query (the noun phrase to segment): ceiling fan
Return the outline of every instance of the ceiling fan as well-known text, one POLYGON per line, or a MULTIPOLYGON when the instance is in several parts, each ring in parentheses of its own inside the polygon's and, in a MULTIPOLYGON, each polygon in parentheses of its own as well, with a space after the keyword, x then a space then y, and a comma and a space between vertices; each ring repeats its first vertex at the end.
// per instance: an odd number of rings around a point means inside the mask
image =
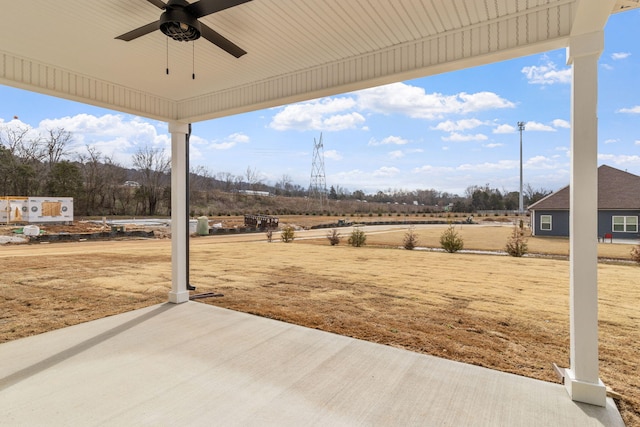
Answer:
POLYGON ((159 0, 146 0, 150 3, 161 9, 165 10, 161 15, 159 20, 143 26, 116 37, 121 40, 130 41, 159 29, 167 36, 178 41, 193 41, 203 37, 220 48, 237 58, 247 53, 247 52, 206 25, 198 21, 199 18, 245 3, 252 0, 200 0, 190 4, 185 0, 169 0, 166 4, 159 0))

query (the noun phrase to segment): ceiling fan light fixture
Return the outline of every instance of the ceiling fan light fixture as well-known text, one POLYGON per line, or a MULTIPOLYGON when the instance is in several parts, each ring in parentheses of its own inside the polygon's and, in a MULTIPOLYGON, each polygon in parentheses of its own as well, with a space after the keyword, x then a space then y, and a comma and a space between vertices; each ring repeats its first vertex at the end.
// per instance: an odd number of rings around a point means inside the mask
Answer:
MULTIPOLYGON (((164 0, 147 0, 150 4, 165 11, 160 15, 160 19, 115 37, 117 39, 129 42, 158 30, 168 37, 181 42, 195 41, 201 37, 238 59, 247 52, 205 24, 200 22, 199 19, 217 12, 246 3, 252 0, 197 0, 190 3, 186 0, 168 0, 165 4, 164 0)), ((144 0, 129 0, 142 2, 144 0)))
POLYGON ((199 21, 181 9, 176 8, 174 9, 169 9, 162 14, 160 18, 160 30, 166 35, 177 41, 194 41, 201 37, 201 27, 199 21))

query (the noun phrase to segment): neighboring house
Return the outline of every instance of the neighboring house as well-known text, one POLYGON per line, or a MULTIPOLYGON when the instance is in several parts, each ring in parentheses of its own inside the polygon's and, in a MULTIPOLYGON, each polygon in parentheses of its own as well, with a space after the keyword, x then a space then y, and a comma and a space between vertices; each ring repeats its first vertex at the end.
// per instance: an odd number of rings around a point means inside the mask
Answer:
MULTIPOLYGON (((640 176, 616 169, 602 164, 598 169, 598 238, 636 239, 639 237, 638 228, 638 219, 640 215, 640 176)), ((533 236, 569 236, 569 221, 570 187, 567 186, 529 206, 533 236)))

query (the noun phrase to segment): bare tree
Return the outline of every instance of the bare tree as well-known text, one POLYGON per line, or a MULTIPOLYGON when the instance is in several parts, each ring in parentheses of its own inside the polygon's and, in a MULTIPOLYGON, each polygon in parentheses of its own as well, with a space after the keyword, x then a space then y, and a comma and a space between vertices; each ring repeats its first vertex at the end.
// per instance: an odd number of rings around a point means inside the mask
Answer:
POLYGON ((228 172, 218 172, 215 176, 218 181, 222 182, 222 190, 228 192, 232 190, 234 181, 235 181, 235 177, 232 173, 228 172))
POLYGON ((49 136, 47 140, 45 140, 44 147, 44 155, 48 163, 49 170, 51 170, 61 159, 67 155, 67 146, 72 139, 72 133, 62 128, 48 129, 49 136))
POLYGON ((158 205, 164 191, 164 186, 168 180, 168 174, 170 170, 170 158, 166 154, 164 149, 156 149, 147 146, 139 148, 133 156, 133 163, 134 167, 138 172, 140 187, 136 190, 140 199, 145 205, 148 215, 154 215, 157 213, 158 205))
POLYGON ((291 194, 291 189, 293 180, 292 180, 291 176, 287 174, 283 174, 280 179, 275 185, 276 189, 280 191, 283 195, 290 196, 291 194))
POLYGON ((204 166, 199 166, 190 169, 190 199, 191 203, 208 202, 208 197, 209 193, 212 188, 212 177, 208 168, 204 166))
POLYGON ((28 138, 28 134, 31 129, 25 125, 12 125, 7 124, 0 126, 0 144, 4 146, 13 156, 20 156, 21 150, 20 148, 28 138))
POLYGON ((31 128, 25 125, 12 123, 0 126, 0 146, 2 146, 2 175, 0 179, 0 184, 5 195, 37 195, 43 181, 41 174, 41 167, 42 151, 39 137, 31 135, 31 128))
POLYGON ((80 165, 84 181, 85 191, 81 203, 86 215, 95 214, 98 196, 104 186, 102 176, 99 171, 99 167, 102 155, 95 147, 86 146, 87 153, 81 153, 77 154, 76 159, 80 165))
POLYGON ((523 190, 524 196, 526 199, 527 204, 532 204, 538 201, 546 196, 552 192, 552 191, 543 188, 535 189, 530 183, 526 183, 523 190))
POLYGON ((246 181, 248 185, 251 190, 257 190, 259 186, 262 182, 262 179, 260 178, 260 174, 255 168, 251 168, 251 166, 248 166, 246 171, 245 174, 246 181))
POLYGON ((108 202, 110 213, 115 214, 129 214, 131 211, 131 206, 133 193, 131 187, 123 185, 127 177, 127 172, 110 157, 105 156, 102 167, 105 184, 105 198, 108 202))

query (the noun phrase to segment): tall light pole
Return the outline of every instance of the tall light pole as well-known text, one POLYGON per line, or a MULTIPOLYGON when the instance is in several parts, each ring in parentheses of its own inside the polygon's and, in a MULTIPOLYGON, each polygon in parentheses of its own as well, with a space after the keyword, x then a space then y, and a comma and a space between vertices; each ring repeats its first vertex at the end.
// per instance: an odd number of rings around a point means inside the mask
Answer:
POLYGON ((518 122, 517 124, 520 134, 520 178, 519 201, 519 213, 524 213, 523 202, 523 153, 522 138, 522 134, 525 129, 525 122, 518 122))

